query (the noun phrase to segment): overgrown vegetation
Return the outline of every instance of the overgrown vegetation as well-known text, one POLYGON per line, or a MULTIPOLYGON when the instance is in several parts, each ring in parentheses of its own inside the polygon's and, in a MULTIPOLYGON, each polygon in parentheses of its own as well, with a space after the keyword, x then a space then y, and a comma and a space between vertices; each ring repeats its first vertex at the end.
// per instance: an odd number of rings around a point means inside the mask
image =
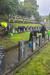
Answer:
POLYGON ((42 51, 37 55, 33 58, 32 58, 30 62, 25 65, 24 68, 23 68, 19 71, 20 72, 14 75, 49 75, 50 73, 50 41, 46 46, 45 45, 43 49, 42 47, 42 51))
POLYGON ((43 20, 47 19, 45 20, 50 22, 50 13, 49 15, 43 18, 42 21, 45 21, 43 20))

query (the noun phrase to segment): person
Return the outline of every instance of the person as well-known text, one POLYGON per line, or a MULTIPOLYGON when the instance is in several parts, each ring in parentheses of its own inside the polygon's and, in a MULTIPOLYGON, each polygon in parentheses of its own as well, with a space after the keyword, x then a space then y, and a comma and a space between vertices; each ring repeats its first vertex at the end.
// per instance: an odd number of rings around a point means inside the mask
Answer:
POLYGON ((25 26, 18 26, 18 29, 21 29, 19 30, 24 32, 24 30, 25 26))
POLYGON ((37 33, 41 33, 40 32, 39 30, 34 30, 30 32, 29 42, 30 41, 32 41, 32 36, 35 36, 37 40, 37 33))
POLYGON ((3 29, 5 32, 4 36, 5 34, 7 36, 9 34, 10 26, 9 24, 5 22, 1 22, 0 25, 3 29))
POLYGON ((46 28, 46 24, 44 24, 41 29, 40 32, 41 34, 42 32, 42 38, 46 37, 45 36, 45 31, 47 31, 48 32, 46 28))

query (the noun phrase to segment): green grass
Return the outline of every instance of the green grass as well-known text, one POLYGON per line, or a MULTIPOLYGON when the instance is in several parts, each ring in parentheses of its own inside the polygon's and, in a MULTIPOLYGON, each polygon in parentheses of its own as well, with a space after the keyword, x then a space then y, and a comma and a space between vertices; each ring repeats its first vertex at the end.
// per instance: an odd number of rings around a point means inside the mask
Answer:
POLYGON ((42 47, 42 51, 37 55, 33 58, 32 58, 30 62, 25 65, 19 72, 19 73, 13 75, 49 75, 50 71, 50 41, 46 46, 45 45, 43 49, 42 47))
POLYGON ((25 40, 25 41, 29 40, 30 32, 26 32, 26 33, 14 34, 13 36, 5 37, 5 38, 0 40, 0 46, 4 46, 5 49, 9 47, 11 47, 15 45, 17 45, 20 40, 25 40))
POLYGON ((5 39, 1 39, 0 42, 0 46, 4 46, 5 49, 9 47, 11 47, 15 45, 17 45, 20 40, 29 40, 29 38, 30 32, 26 32, 28 33, 15 34, 11 37, 7 38, 9 37, 5 37, 5 39))
POLYGON ((19 25, 20 26, 24 25, 25 27, 30 26, 28 27, 33 26, 42 26, 39 24, 30 24, 18 23, 9 23, 10 25, 16 27, 17 29, 19 25))

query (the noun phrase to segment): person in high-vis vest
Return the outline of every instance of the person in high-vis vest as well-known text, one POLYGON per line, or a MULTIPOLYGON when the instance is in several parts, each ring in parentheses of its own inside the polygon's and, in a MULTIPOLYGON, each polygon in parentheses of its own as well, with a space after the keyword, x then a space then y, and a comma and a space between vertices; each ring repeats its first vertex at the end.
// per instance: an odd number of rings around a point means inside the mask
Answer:
POLYGON ((0 25, 4 30, 5 31, 5 35, 8 35, 9 34, 10 26, 9 24, 5 22, 1 22, 0 25))

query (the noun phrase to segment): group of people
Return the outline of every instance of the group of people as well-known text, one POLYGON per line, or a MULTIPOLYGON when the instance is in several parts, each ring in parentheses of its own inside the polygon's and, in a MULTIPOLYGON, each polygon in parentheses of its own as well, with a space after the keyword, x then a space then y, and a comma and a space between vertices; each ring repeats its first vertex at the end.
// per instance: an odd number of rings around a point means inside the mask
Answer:
MULTIPOLYGON (((30 32, 29 42, 30 41, 32 40, 32 36, 36 36, 37 39, 37 33, 42 33, 42 38, 46 37, 45 36, 45 31, 49 32, 46 30, 46 24, 44 24, 41 28, 40 32, 39 30, 35 30, 35 29, 30 32)), ((1 25, 4 30, 5 32, 5 35, 8 35, 9 34, 10 26, 9 24, 5 22, 1 22, 0 25, 0 27, 1 25)), ((18 26, 18 29, 22 30, 24 33, 24 30, 25 26, 18 26)))
POLYGON ((29 41, 33 40, 32 39, 32 36, 35 36, 37 40, 37 33, 42 33, 42 38, 46 37, 45 36, 45 31, 47 31, 48 32, 46 28, 46 24, 44 24, 41 28, 41 30, 34 30, 30 32, 30 36, 29 41))

